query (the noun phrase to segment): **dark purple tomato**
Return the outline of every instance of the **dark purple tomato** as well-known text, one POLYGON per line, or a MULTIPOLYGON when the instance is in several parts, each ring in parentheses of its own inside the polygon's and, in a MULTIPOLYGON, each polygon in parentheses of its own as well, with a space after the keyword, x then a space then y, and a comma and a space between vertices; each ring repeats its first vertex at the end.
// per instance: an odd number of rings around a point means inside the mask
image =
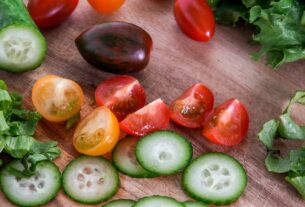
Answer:
POLYGON ((118 73, 122 74, 139 71, 145 68, 149 62, 153 42, 149 34, 141 28, 133 24, 122 22, 110 22, 94 26, 82 33, 75 41, 78 49, 81 54, 86 61, 93 66, 107 72, 114 73, 118 73))

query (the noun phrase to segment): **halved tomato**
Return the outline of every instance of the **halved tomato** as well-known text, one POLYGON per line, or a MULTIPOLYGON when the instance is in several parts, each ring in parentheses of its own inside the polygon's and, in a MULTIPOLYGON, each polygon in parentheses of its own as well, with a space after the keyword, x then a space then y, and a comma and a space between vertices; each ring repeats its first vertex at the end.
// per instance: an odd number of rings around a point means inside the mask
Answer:
POLYGON ((166 128, 169 122, 169 120, 170 114, 169 109, 165 103, 160 99, 158 99, 153 102, 147 105, 141 109, 127 116, 120 124, 121 129, 127 133, 132 135, 139 136, 143 136, 154 131, 160 130, 166 128))
POLYGON ((95 92, 95 97, 97 105, 101 106, 105 106, 109 107, 114 114, 115 114, 119 121, 123 120, 127 115, 136 111, 144 106, 146 102, 146 94, 144 89, 137 79, 131 76, 125 76, 116 76, 107 80, 102 82, 97 88, 95 92))
POLYGON ((92 156, 96 156, 103 155, 111 151, 117 143, 119 139, 119 135, 120 131, 119 128, 119 124, 114 114, 106 107, 102 106, 95 109, 80 122, 77 127, 74 133, 73 140, 73 144, 76 150, 81 153, 92 156))
POLYGON ((228 146, 233 146, 239 144, 245 137, 248 131, 249 122, 249 118, 248 113, 245 107, 239 100, 235 99, 231 99, 216 108, 209 116, 204 126, 203 130, 203 134, 206 138, 215 143, 228 146))
POLYGON ((48 75, 39 79, 34 85, 32 89, 32 101, 37 111, 46 119, 52 122, 62 122, 67 120, 71 118, 78 113, 79 113, 84 102, 84 95, 82 90, 80 86, 74 81, 57 76, 53 75, 48 75))
POLYGON ((207 87, 202 84, 198 83, 193 85, 185 91, 179 98, 172 102, 170 106, 171 115, 171 119, 176 123, 183 126, 190 128, 198 128, 202 126, 208 114, 213 108, 214 101, 214 97, 211 91, 207 87))

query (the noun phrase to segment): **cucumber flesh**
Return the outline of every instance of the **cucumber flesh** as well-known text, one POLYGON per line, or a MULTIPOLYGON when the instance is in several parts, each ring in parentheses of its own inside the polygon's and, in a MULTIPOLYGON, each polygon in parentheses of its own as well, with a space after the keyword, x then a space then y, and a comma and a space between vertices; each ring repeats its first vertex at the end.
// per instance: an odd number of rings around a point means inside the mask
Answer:
POLYGON ((188 165, 192 158, 192 145, 187 139, 180 135, 174 132, 170 131, 159 131, 150 134, 142 138, 138 143, 136 147, 136 156, 141 166, 147 170, 156 174, 163 175, 171 175, 176 173, 183 169, 188 165))
POLYGON ((132 200, 126 199, 118 199, 120 200, 115 200, 108 203, 102 206, 103 207, 132 207, 136 202, 132 200))
POLYGON ((27 207, 34 206, 39 206, 43 205, 47 203, 55 197, 59 191, 61 186, 61 174, 57 166, 53 163, 49 161, 44 161, 40 162, 37 166, 35 175, 29 177, 23 178, 12 175, 10 169, 13 168, 19 170, 24 170, 23 166, 19 161, 15 160, 10 163, 3 168, 0 173, 1 179, 0 177, 1 187, 2 191, 7 198, 13 203, 19 206, 23 206, 27 207))
POLYGON ((208 205, 198 201, 186 201, 182 203, 186 206, 184 207, 208 207, 208 205))
POLYGON ((185 207, 184 204, 181 203, 172 198, 171 198, 164 196, 148 196, 150 197, 145 197, 141 199, 137 202, 136 203, 133 207, 185 207))
POLYGON ((0 69, 5 70, 9 72, 23 72, 35 69, 40 66, 44 59, 46 53, 47 47, 46 43, 43 36, 40 33, 34 26, 12 25, 0 30, 0 69))
POLYGON ((244 191, 246 187, 247 183, 247 176, 245 171, 241 164, 237 160, 230 156, 222 153, 209 153, 204 155, 203 155, 193 161, 186 169, 183 175, 182 180, 182 184, 186 192, 192 197, 197 200, 200 200, 206 203, 219 205, 228 204, 232 203, 238 199, 244 191))
POLYGON ((138 137, 134 137, 130 136, 121 140, 117 145, 113 152, 112 159, 114 164, 120 172, 127 175, 131 177, 140 178, 149 178, 156 177, 156 175, 144 169, 138 162, 135 155, 135 151, 136 145, 139 139, 138 137))
POLYGON ((80 203, 89 204, 96 204, 107 200, 116 194, 119 188, 120 184, 118 173, 117 171, 109 161, 102 157, 98 157, 80 156, 72 161, 68 164, 63 173, 63 188, 66 194, 71 198, 76 201, 80 203))

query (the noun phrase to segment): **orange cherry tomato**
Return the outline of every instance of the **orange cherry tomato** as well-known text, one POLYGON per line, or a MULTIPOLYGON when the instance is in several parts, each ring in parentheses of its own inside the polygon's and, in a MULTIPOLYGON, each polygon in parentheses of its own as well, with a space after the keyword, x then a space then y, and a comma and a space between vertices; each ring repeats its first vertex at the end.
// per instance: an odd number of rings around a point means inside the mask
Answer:
POLYGON ((77 127, 74 133, 73 140, 73 144, 76 150, 80 153, 92 156, 97 156, 104 155, 110 152, 114 148, 118 141, 120 132, 119 125, 117 119, 113 113, 105 106, 102 106, 95 109, 80 122, 77 127))
POLYGON ((125 1, 126 0, 88 0, 88 1, 93 8, 98 12, 103 13, 109 13, 113 12, 117 10, 122 6, 125 1))
POLYGON ((36 109, 43 117, 49 121, 54 122, 62 122, 67 120, 71 118, 78 113, 79 113, 84 102, 84 95, 82 90, 80 86, 74 81, 57 76, 53 75, 47 75, 37 80, 32 89, 32 101, 36 109))

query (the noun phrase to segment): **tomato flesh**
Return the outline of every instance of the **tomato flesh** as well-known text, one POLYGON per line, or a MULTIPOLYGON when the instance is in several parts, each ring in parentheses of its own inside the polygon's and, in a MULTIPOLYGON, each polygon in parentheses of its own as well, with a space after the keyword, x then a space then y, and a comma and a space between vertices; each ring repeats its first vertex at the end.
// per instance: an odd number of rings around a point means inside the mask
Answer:
POLYGON ((126 0, 88 0, 88 1, 93 8, 98 12, 103 13, 111 13, 117 10, 122 6, 125 1, 126 0))
POLYGON ((131 76, 116 76, 101 83, 97 88, 95 92, 95 97, 97 105, 102 106, 106 106, 111 109, 111 111, 115 114, 119 121, 123 120, 127 115, 136 111, 144 106, 146 102, 146 94, 144 89, 137 79, 136 79, 131 76))
POLYGON ((216 108, 209 116, 204 126, 203 131, 203 135, 212 142, 217 144, 229 146, 233 146, 239 144, 245 137, 248 131, 249 122, 249 118, 247 110, 243 104, 239 100, 235 99, 231 99, 216 108))
POLYGON ((35 22, 39 28, 51 28, 56 26, 60 24, 68 18, 73 12, 77 6, 79 1, 80 0, 30 0, 27 6, 30 14, 35 22))
POLYGON ((174 13, 176 21, 178 25, 185 34, 192 39, 198 41, 202 41, 206 42, 211 40, 213 38, 215 31, 215 19, 212 10, 206 0, 176 0, 174 6, 174 13))
POLYGON ((171 115, 171 119, 176 123, 183 126, 190 128, 198 128, 202 126, 207 116, 213 108, 214 101, 214 97, 212 92, 208 88, 202 84, 195 84, 187 89, 179 98, 172 102, 170 106, 171 115))
POLYGON ((117 143, 119 139, 120 130, 119 129, 119 124, 114 114, 106 107, 102 106, 95 109, 80 122, 77 127, 74 133, 73 140, 73 144, 76 150, 81 153, 92 156, 97 156, 106 154, 112 150, 117 143))
POLYGON ((169 109, 165 103, 160 99, 158 99, 153 102, 147 105, 141 109, 127 116, 120 124, 121 129, 127 133, 128 134, 138 136, 143 136, 155 131, 159 130, 164 129, 166 128, 169 122, 169 120, 170 114, 169 109))

